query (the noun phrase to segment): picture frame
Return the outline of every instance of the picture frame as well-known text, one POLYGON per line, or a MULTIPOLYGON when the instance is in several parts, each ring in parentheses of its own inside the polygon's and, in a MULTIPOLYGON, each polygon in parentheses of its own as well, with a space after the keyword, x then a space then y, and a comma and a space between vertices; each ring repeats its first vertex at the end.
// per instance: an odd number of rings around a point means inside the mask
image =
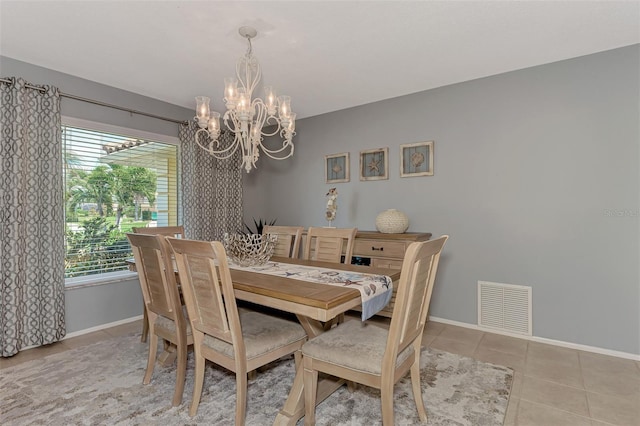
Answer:
POLYGON ((350 165, 349 153, 344 153, 334 154, 325 156, 325 182, 329 184, 346 182, 350 182, 350 170, 349 163, 350 165))
POLYGON ((427 141, 423 142, 408 144, 400 144, 400 177, 434 176, 434 141, 427 141))
POLYGON ((385 180, 389 178, 388 165, 388 148, 379 148, 376 149, 360 151, 360 168, 359 166, 360 174, 360 181, 366 181, 385 180))

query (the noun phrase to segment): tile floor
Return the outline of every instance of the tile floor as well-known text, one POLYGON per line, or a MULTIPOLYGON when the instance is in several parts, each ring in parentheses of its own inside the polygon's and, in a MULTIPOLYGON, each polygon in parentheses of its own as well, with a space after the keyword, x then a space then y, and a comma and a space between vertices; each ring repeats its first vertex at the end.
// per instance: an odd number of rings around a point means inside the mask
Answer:
POLYGON ((430 347, 469 356, 481 360, 511 367, 515 371, 512 391, 505 421, 505 426, 519 425, 560 426, 586 425, 599 426, 611 425, 628 426, 640 426, 640 362, 554 346, 430 321, 425 332, 424 343, 430 347))
MULTIPOLYGON (((612 425, 625 426, 640 426, 640 362, 543 344, 430 321, 425 331, 424 344, 434 348, 463 355, 513 368, 515 372, 512 391, 504 425, 569 426, 577 425, 600 426, 612 425)), ((68 339, 55 344, 24 351, 11 358, 0 358, 0 370, 17 364, 82 346, 109 337, 141 331, 141 323, 137 321, 123 325, 68 339)))

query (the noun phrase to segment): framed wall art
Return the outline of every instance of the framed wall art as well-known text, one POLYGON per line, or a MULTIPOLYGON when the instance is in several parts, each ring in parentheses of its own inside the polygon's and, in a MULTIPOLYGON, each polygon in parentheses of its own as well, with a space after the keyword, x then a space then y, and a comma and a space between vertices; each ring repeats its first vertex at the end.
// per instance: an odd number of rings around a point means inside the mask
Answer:
POLYGON ((349 182, 350 178, 349 161, 349 153, 342 153, 325 156, 325 179, 326 183, 334 183, 349 182))
POLYGON ((360 181, 386 180, 389 177, 388 170, 388 148, 379 148, 379 149, 360 151, 360 181))
POLYGON ((403 177, 429 176, 433 176, 434 172, 433 166, 434 164, 434 141, 428 141, 426 142, 422 142, 410 144, 400 144, 400 157, 401 161, 400 170, 400 176, 403 177))

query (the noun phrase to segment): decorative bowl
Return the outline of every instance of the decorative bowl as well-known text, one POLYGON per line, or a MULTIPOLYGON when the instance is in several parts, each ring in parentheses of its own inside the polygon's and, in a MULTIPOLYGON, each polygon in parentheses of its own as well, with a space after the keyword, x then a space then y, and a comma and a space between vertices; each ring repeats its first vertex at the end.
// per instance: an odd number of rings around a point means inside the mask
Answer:
POLYGON ((406 214, 395 209, 390 209, 380 213, 376 218, 376 227, 379 232, 384 233, 403 233, 409 228, 409 220, 406 214))
POLYGON ((234 264, 245 267, 252 266, 257 266, 265 264, 272 257, 277 240, 277 235, 245 234, 224 234, 223 242, 227 255, 234 264))

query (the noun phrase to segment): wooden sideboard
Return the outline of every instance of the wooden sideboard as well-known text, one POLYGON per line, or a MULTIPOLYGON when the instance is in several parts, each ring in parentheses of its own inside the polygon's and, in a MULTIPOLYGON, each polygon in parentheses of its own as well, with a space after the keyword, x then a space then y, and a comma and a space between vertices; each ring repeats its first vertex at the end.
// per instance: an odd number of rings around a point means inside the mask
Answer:
MULTIPOLYGON (((432 233, 410 232, 399 234, 388 234, 372 231, 362 231, 358 230, 356 236, 351 263, 381 268, 388 268, 396 270, 401 270, 406 250, 412 242, 430 240, 432 233)), ((392 297, 388 305, 376 315, 391 317, 395 300, 396 291, 395 287, 392 297)), ((302 237, 301 248, 304 247, 306 236, 306 230, 302 237)))
MULTIPOLYGON (((406 249, 412 242, 429 240, 433 234, 429 233, 410 232, 399 234, 387 234, 370 231, 358 231, 356 237, 353 253, 353 263, 363 264, 367 264, 374 267, 389 268, 398 270, 401 269, 406 249)), ((377 314, 386 317, 391 317, 395 300, 396 289, 394 288, 393 296, 389 304, 377 314)))

